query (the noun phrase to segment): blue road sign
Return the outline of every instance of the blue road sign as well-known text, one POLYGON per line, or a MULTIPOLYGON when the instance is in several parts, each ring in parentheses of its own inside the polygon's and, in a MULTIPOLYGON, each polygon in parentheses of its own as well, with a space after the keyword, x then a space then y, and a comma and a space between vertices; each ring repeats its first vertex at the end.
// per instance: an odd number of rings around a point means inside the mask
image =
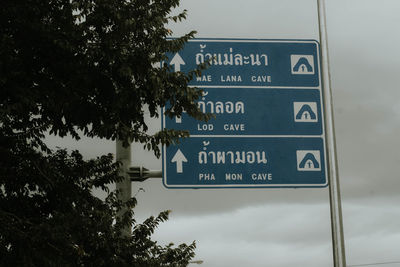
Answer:
POLYGON ((324 123, 319 56, 319 45, 316 41, 274 40, 260 40, 196 39, 187 43, 183 50, 173 55, 168 55, 170 59, 168 63, 177 71, 187 72, 196 68, 198 64, 209 61, 211 66, 189 84, 204 89, 204 94, 197 104, 204 112, 213 113, 215 118, 206 123, 197 121, 184 114, 178 118, 171 119, 163 117, 162 128, 182 129, 190 131, 191 136, 178 145, 163 148, 163 179, 165 187, 174 188, 213 188, 236 187, 320 187, 328 185, 326 177, 324 123))
POLYGON ((326 186, 325 169, 324 143, 322 138, 286 137, 256 137, 252 138, 244 137, 233 137, 227 138, 199 136, 200 137, 186 139, 178 146, 172 147, 164 151, 164 176, 170 178, 164 181, 167 187, 266 187, 307 187, 326 186))
POLYGON ((168 55, 171 59, 170 64, 174 67, 175 71, 187 72, 196 68, 197 65, 204 62, 210 62, 211 66, 198 77, 191 82, 192 85, 201 86, 207 85, 222 86, 222 87, 231 85, 242 86, 280 86, 313 87, 319 86, 320 82, 319 64, 318 60, 319 56, 319 46, 316 41, 270 40, 235 40, 195 39, 187 43, 182 51, 172 55, 168 55))
POLYGON ((184 130, 189 130, 191 135, 311 135, 322 135, 322 121, 320 91, 317 89, 286 89, 284 90, 276 88, 239 88, 210 88, 204 89, 206 95, 197 103, 203 112, 212 113, 217 117, 206 123, 198 121, 185 114, 180 118, 165 118, 165 128, 184 130))

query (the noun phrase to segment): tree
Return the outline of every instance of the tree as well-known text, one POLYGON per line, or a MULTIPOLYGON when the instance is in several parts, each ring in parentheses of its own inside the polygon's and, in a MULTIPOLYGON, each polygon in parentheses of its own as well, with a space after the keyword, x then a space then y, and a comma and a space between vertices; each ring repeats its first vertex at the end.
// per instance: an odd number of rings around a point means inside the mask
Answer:
POLYGON ((61 149, 51 152, 43 139, 46 132, 63 137, 69 134, 78 140, 81 135, 110 139, 120 139, 126 144, 132 141, 140 142, 159 157, 159 144, 169 145, 178 142, 180 138, 188 136, 188 132, 165 129, 153 135, 148 135, 143 113, 149 111, 151 117, 159 117, 160 107, 166 106, 165 115, 172 117, 181 115, 183 111, 198 120, 208 120, 210 115, 201 113, 195 102, 203 93, 195 88, 188 87, 188 83, 195 75, 199 75, 204 66, 187 73, 173 72, 168 64, 156 64, 163 61, 167 62, 167 54, 179 51, 196 32, 191 32, 179 38, 171 39, 172 33, 166 26, 170 21, 179 22, 186 18, 186 11, 174 16, 169 14, 179 5, 178 0, 3 0, 0 15, 0 180, 0 261, 2 265, 36 266, 64 266, 89 265, 112 266, 141 266, 186 265, 194 255, 195 244, 161 247, 150 238, 158 224, 168 218, 168 211, 137 225, 131 217, 133 208, 136 202, 133 198, 124 204, 117 197, 118 192, 109 192, 107 186, 120 180, 117 169, 120 163, 114 163, 111 154, 90 160, 84 160, 79 151, 68 152, 61 149), (91 194, 92 188, 101 188, 109 194, 103 202, 91 194), (127 225, 134 225, 132 237, 123 237, 120 230, 127 225), (116 219, 116 212, 127 206, 129 210, 122 220, 116 219))

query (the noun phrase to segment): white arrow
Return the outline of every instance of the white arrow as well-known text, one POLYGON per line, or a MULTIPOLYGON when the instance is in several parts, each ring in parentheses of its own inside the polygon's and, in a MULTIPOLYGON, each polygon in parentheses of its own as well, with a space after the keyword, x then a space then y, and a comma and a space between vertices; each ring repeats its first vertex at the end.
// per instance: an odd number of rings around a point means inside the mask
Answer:
POLYGON ((177 169, 177 173, 183 173, 183 162, 187 162, 187 160, 183 153, 182 153, 180 149, 178 149, 171 161, 172 162, 176 162, 177 169))
POLYGON ((185 65, 185 63, 181 57, 177 52, 170 62, 170 65, 175 65, 175 72, 179 71, 181 70, 180 66, 183 65, 185 65))

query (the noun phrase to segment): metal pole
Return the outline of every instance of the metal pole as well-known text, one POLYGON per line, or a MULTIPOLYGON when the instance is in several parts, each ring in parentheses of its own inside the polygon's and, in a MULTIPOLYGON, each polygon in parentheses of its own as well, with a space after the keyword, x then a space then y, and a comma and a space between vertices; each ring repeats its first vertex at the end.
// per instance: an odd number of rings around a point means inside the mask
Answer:
MULTIPOLYGON (((116 184, 116 189, 120 191, 119 195, 119 199, 123 202, 128 201, 131 197, 131 180, 128 172, 131 162, 131 148, 130 143, 128 147, 123 147, 121 140, 116 140, 116 160, 121 162, 122 164, 119 169, 119 175, 124 177, 124 179, 116 184)), ((122 230, 122 234, 125 236, 131 236, 131 230, 129 226, 122 230)), ((128 209, 123 209, 116 215, 120 218, 122 218, 122 216, 128 209)))
POLYGON ((325 117, 326 137, 328 158, 329 172, 328 178, 329 180, 329 189, 330 201, 331 217, 332 237, 333 253, 334 267, 346 267, 345 251, 343 227, 341 201, 339 179, 336 151, 336 144, 334 128, 334 122, 332 98, 329 64, 328 44, 326 22, 326 7, 325 0, 317 0, 318 10, 319 30, 321 46, 322 72, 322 82, 324 93, 323 98, 326 112, 325 117))

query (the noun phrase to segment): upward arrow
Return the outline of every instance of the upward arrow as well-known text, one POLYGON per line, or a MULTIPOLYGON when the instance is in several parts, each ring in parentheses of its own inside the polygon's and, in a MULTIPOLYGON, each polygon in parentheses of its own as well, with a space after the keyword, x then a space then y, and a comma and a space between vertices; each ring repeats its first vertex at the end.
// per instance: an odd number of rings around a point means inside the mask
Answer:
POLYGON ((175 68, 175 72, 179 71, 181 70, 180 66, 183 65, 185 65, 185 63, 182 58, 177 52, 170 62, 170 65, 175 65, 174 68, 175 68))
POLYGON ((187 162, 187 160, 183 153, 182 153, 180 149, 178 149, 171 161, 172 162, 176 162, 177 172, 178 173, 183 173, 183 162, 187 162))

